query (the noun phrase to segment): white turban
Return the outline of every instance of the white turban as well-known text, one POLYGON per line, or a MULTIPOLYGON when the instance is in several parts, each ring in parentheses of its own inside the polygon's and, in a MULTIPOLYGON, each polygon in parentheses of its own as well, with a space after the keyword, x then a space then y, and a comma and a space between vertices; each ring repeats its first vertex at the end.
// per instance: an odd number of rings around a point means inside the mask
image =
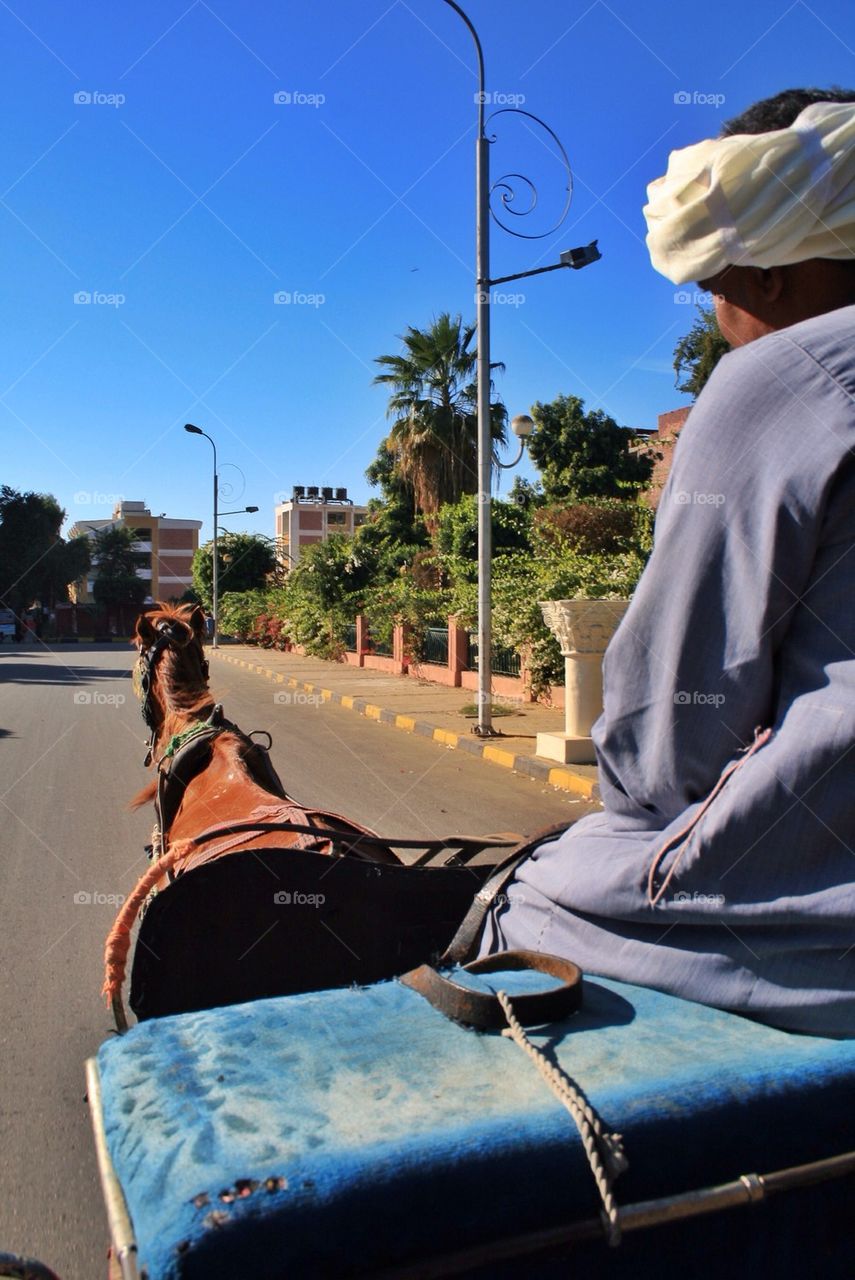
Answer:
POLYGON ((666 174, 649 185, 645 215, 648 225, 647 243, 653 266, 676 284, 707 280, 730 265, 762 267, 782 266, 815 258, 855 259, 855 104, 815 103, 803 110, 791 127, 761 134, 743 134, 705 141, 671 153, 666 174))

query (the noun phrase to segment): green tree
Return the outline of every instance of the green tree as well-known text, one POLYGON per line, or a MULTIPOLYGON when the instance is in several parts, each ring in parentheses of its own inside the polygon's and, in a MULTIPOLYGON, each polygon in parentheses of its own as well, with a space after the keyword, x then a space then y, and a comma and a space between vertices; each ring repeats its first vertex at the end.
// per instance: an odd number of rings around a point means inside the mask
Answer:
POLYGON ((88 539, 84 536, 67 542, 60 537, 60 529, 66 514, 53 496, 31 492, 19 492, 5 485, 0 488, 0 603, 19 615, 37 599, 45 608, 67 598, 67 586, 86 573, 90 562, 88 539))
POLYGON ((606 497, 634 497, 649 481, 653 467, 653 458, 632 450, 633 439, 630 433, 602 410, 585 412, 584 403, 579 397, 561 395, 548 404, 536 403, 531 410, 537 427, 528 440, 529 455, 540 473, 544 496, 547 502, 606 497))
MULTIPOLYGON (((478 533, 478 510, 476 498, 467 494, 458 503, 445 505, 440 511, 434 540, 438 557, 447 574, 455 580, 474 581, 477 577, 478 533)), ((531 519, 526 509, 517 503, 493 500, 491 507, 492 547, 494 557, 504 553, 530 550, 531 519)))
POLYGON ((729 345, 721 334, 714 309, 698 306, 698 316, 688 334, 681 338, 674 351, 673 365, 676 376, 675 384, 678 390, 697 398, 719 361, 730 349, 729 345))
MULTIPOLYGON (((464 493, 477 493, 477 414, 476 351, 472 349, 476 326, 463 324, 461 315, 441 314, 424 330, 410 326, 403 336, 404 354, 378 356, 375 362, 385 370, 373 380, 392 389, 387 412, 393 424, 384 445, 394 459, 394 472, 411 494, 416 510, 432 518, 443 503, 456 502, 464 493)), ((491 404, 492 436, 495 445, 505 443, 507 411, 497 399, 491 404)), ((490 368, 503 369, 499 363, 490 368)))
POLYGON ((121 525, 103 527, 95 536, 93 562, 96 568, 93 592, 96 603, 108 609, 124 605, 138 605, 143 603, 148 593, 148 585, 136 572, 144 560, 144 556, 133 548, 137 537, 133 529, 121 525))
MULTIPOLYGON (((265 587, 268 577, 277 567, 272 543, 262 537, 247 533, 230 533, 218 540, 218 591, 221 596, 228 592, 240 592, 258 590, 265 587)), ((207 542, 194 553, 192 565, 193 588, 208 609, 213 605, 213 542, 207 542)))

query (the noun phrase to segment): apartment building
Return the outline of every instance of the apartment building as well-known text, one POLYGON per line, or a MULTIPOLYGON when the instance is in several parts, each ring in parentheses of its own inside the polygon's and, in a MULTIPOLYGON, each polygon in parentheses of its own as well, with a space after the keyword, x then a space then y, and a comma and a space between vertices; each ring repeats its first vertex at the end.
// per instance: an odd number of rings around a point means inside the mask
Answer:
MULTIPOLYGON (((69 537, 85 535, 92 539, 104 528, 122 526, 133 528, 136 539, 134 548, 142 557, 136 574, 148 584, 146 603, 178 599, 192 584, 191 568, 193 555, 199 544, 199 533, 202 522, 197 520, 170 518, 163 513, 154 517, 143 501, 123 501, 117 504, 110 519, 91 519, 76 522, 69 531, 69 537)), ((79 605, 91 603, 94 599, 95 565, 88 576, 71 587, 72 600, 79 605)))
POLYGON ((367 507, 355 505, 348 497, 346 488, 294 485, 291 498, 275 506, 276 553, 281 563, 288 569, 298 563, 303 548, 325 540, 333 533, 352 534, 366 519, 367 507))

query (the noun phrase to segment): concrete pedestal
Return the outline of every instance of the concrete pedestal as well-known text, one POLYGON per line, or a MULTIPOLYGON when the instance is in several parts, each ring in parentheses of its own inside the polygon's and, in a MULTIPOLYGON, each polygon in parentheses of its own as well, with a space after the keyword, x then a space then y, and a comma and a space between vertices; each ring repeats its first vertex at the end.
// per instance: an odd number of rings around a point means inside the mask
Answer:
POLYGON ((592 765, 596 763, 595 752, 591 737, 571 735, 566 733, 538 733, 536 737, 536 755, 548 759, 555 760, 564 764, 588 764, 592 765))
POLYGON ((628 605, 628 601, 609 601, 565 600, 541 602, 544 619, 559 641, 565 664, 565 725, 563 734, 541 733, 537 735, 536 754, 563 763, 596 764, 594 747, 590 734, 593 724, 603 710, 602 660, 604 652, 628 605))

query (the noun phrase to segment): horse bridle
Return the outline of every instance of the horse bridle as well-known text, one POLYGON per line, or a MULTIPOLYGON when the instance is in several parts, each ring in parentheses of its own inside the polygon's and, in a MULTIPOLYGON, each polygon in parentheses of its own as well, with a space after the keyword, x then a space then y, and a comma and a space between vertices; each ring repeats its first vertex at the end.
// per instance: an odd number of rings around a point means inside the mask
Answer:
MULTIPOLYGON (((152 697, 152 690, 154 669, 161 654, 173 644, 178 645, 181 638, 180 625, 164 619, 155 624, 155 630, 159 633, 151 645, 140 650, 134 673, 134 686, 141 703, 141 713, 150 735, 145 763, 146 767, 151 764, 158 728, 152 697)), ((207 682, 209 674, 209 661, 203 657, 201 661, 201 669, 203 677, 207 682)))

